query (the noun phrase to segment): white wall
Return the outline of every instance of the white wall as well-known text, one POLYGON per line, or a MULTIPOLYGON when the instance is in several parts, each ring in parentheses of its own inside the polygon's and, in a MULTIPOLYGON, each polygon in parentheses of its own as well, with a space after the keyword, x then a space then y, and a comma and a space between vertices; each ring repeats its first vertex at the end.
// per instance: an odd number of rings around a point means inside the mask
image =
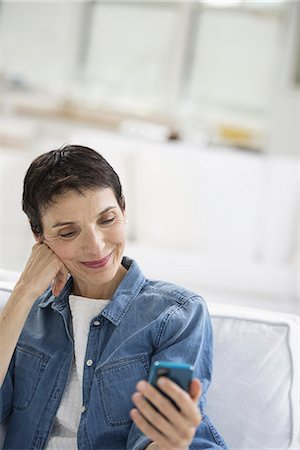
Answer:
POLYGON ((177 121, 182 135, 202 133, 212 139, 224 124, 250 129, 255 134, 263 135, 260 145, 264 145, 264 134, 270 120, 270 104, 275 82, 268 152, 295 153, 299 90, 291 87, 291 75, 296 39, 296 29, 299 25, 299 2, 277 3, 273 1, 248 2, 240 9, 200 7, 200 2, 179 2, 159 4, 161 2, 136 3, 126 7, 126 2, 95 4, 89 23, 86 8, 92 2, 7 2, 0 0, 1 37, 3 62, 1 69, 5 77, 63 96, 59 99, 79 102, 81 107, 102 108, 108 106, 135 113, 168 114, 170 119, 177 121), (183 33, 185 27, 189 32, 183 33))
POLYGON ((279 153, 300 155, 300 86, 295 86, 295 56, 297 51, 299 51, 299 45, 298 40, 300 35, 299 31, 300 25, 300 1, 289 2, 289 11, 287 33, 282 56, 281 69, 273 102, 273 107, 271 117, 271 121, 269 141, 267 147, 267 151, 272 154, 279 153))

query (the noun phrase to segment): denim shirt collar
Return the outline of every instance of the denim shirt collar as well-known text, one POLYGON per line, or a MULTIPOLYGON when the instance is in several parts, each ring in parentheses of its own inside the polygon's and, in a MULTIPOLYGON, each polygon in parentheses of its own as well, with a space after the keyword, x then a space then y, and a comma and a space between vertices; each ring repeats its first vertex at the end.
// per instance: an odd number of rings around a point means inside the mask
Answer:
MULTIPOLYGON (((114 325, 118 326, 122 319, 126 314, 136 296, 138 295, 146 281, 146 279, 136 262, 131 258, 124 256, 122 260, 122 264, 127 270, 127 272, 114 293, 110 302, 100 314, 112 322, 114 325)), ((62 312, 69 310, 69 308, 67 308, 69 295, 71 291, 73 282, 71 275, 58 297, 55 297, 49 289, 46 294, 44 294, 39 304, 39 307, 44 308, 51 304, 52 309, 62 312)))

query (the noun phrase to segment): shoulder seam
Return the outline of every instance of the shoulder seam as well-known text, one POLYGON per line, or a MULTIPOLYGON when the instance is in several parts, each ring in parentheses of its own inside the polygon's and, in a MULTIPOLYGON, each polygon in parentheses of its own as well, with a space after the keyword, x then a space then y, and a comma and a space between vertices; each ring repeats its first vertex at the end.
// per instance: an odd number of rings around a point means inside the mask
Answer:
POLYGON ((149 286, 149 290, 155 291, 165 295, 167 295, 175 300, 179 301, 181 305, 183 300, 185 302, 188 300, 190 300, 194 298, 202 298, 201 296, 195 293, 191 293, 191 291, 189 294, 185 295, 181 293, 177 293, 175 289, 173 290, 164 290, 153 286, 149 286))

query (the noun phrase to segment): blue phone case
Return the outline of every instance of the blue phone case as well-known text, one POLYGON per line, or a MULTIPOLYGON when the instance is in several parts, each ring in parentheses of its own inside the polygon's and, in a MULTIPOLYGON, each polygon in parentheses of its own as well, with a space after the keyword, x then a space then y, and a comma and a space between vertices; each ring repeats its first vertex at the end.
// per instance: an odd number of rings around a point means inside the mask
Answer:
POLYGON ((157 361, 151 366, 149 378, 149 383, 156 387, 157 379, 161 376, 165 376, 169 378, 177 384, 183 389, 188 392, 190 384, 193 378, 193 373, 194 369, 192 365, 180 363, 176 363, 161 361, 157 361))

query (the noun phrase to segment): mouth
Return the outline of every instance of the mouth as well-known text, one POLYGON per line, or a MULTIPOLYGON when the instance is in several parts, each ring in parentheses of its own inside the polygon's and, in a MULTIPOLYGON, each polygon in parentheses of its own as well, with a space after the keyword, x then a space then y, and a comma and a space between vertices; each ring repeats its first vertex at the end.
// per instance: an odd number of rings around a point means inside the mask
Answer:
POLYGON ((113 252, 112 251, 109 255, 99 260, 91 261, 82 262, 82 264, 86 266, 86 267, 93 268, 97 268, 104 267, 108 262, 113 252))

